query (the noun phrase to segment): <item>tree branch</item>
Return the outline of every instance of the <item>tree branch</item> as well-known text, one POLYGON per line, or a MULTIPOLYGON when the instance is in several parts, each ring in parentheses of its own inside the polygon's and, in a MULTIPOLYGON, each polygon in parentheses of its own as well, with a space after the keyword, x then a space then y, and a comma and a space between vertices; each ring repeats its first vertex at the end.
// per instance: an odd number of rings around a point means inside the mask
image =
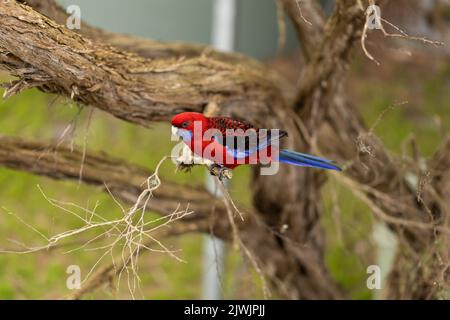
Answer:
POLYGON ((307 61, 311 59, 315 51, 323 36, 323 31, 326 21, 325 15, 318 1, 314 0, 308 0, 304 1, 300 0, 277 0, 282 2, 283 6, 293 23, 296 30, 303 53, 307 61))
POLYGON ((77 101, 99 108, 127 121, 148 126, 150 121, 168 119, 174 114, 184 111, 195 111, 202 112, 204 108, 213 98, 217 101, 222 113, 249 119, 255 118, 253 110, 268 114, 271 105, 282 98, 271 80, 267 78, 265 70, 242 64, 237 66, 219 61, 205 55, 196 58, 173 60, 146 59, 127 53, 120 52, 105 45, 96 44, 57 24, 27 7, 7 0, 1 0, 0 5, 0 66, 27 83, 34 83, 45 91, 65 95, 77 101), (246 105, 245 111, 241 106, 246 105))
MULTIPOLYGON (((78 180, 81 163, 83 162, 83 183, 99 187, 106 193, 107 189, 124 202, 134 204, 137 198, 143 189, 142 184, 152 173, 148 170, 102 154, 87 153, 83 161, 83 151, 59 146, 56 150, 54 145, 40 142, 33 142, 11 137, 0 137, 0 165, 5 167, 55 179, 78 180)), ((211 214, 211 207, 215 207, 216 214, 225 214, 225 209, 222 203, 212 196, 205 189, 179 185, 168 181, 163 181, 160 187, 155 191, 155 195, 148 208, 164 215, 170 214, 179 205, 186 206, 195 211, 194 215, 185 219, 207 219, 211 214)), ((226 237, 227 233, 224 230, 226 222, 215 229, 221 230, 220 236, 226 237)))
MULTIPOLYGON (((215 50, 211 47, 205 45, 179 42, 164 42, 130 35, 110 32, 90 25, 82 21, 80 30, 72 30, 90 39, 111 45, 122 50, 135 53, 143 57, 151 59, 190 58, 199 57, 203 55, 207 55, 216 60, 228 63, 236 63, 252 64, 258 68, 263 67, 261 63, 244 55, 233 52, 222 52, 215 50)), ((18 0, 16 1, 31 7, 60 25, 65 26, 67 21, 68 15, 64 9, 53 0, 18 0)))

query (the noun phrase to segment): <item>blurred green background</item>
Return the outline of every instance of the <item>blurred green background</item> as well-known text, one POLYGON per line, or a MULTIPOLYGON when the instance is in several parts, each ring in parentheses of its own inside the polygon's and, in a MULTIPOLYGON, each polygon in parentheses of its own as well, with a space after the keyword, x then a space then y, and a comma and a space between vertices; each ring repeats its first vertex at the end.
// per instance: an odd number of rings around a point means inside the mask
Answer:
MULTIPOLYGON (((414 61, 394 63, 390 62, 377 68, 363 56, 359 56, 352 65, 349 84, 352 100, 361 111, 367 123, 370 127, 386 109, 399 102, 408 101, 408 103, 388 110, 374 129, 375 134, 397 155, 401 155, 403 142, 413 133, 417 139, 419 148, 425 157, 432 154, 440 140, 442 129, 448 130, 450 125, 448 109, 450 77, 450 63, 445 59, 429 61, 425 64, 414 61)), ((90 109, 78 107, 66 99, 45 94, 35 90, 29 90, 0 103, 0 135, 57 141, 68 125, 74 129, 64 137, 62 144, 82 146, 87 141, 87 150, 105 150, 118 158, 126 156, 128 161, 153 169, 163 156, 169 153, 173 144, 170 140, 170 127, 165 124, 156 124, 150 129, 143 129, 126 123, 97 110, 93 111, 91 124, 87 126, 90 109)), ((49 197, 91 208, 99 201, 98 212, 106 217, 118 217, 122 213, 111 197, 96 189, 73 182, 55 181, 15 171, 0 168, 0 249, 18 248, 17 242, 33 246, 45 244, 43 239, 8 212, 13 213, 48 236, 80 226, 80 222, 48 203, 38 189, 38 184, 49 197)), ((374 220, 368 208, 334 180, 329 179, 323 193, 325 205, 323 225, 327 232, 326 261, 333 275, 342 286, 348 290, 353 298, 370 299, 374 294, 366 288, 366 267, 377 260, 377 247, 373 239, 374 220)), ((64 5, 76 3, 82 7, 82 18, 91 23, 113 31, 127 32, 158 39, 209 42, 212 6, 209 0, 178 1, 174 0, 146 1, 68 1, 61 1, 64 5)), ((61 298, 70 293, 66 286, 66 268, 70 265, 80 265, 83 277, 98 260, 98 253, 82 251, 64 254, 65 248, 29 254, 0 254, 0 299, 34 299, 61 298)), ((164 241, 170 248, 182 250, 180 256, 188 262, 181 263, 161 253, 145 253, 140 261, 141 292, 135 297, 149 299, 196 299, 201 297, 202 255, 202 235, 188 235, 164 241)), ((277 42, 276 15, 274 1, 246 0, 240 2, 239 11, 237 50, 262 59, 275 58, 277 42)), ((231 247, 228 251, 222 289, 224 298, 262 298, 263 294, 253 271, 231 247)), ((250 207, 249 168, 242 167, 237 169, 231 185, 231 196, 250 207)), ((204 183, 205 170, 196 167, 191 174, 175 173, 171 162, 162 166, 162 176, 182 183, 199 185, 204 183)), ((123 280, 117 292, 106 286, 84 298, 131 298, 123 280)), ((286 49, 295 64, 295 40, 290 30, 286 49)), ((2 80, 10 79, 4 74, 0 74, 2 80)))

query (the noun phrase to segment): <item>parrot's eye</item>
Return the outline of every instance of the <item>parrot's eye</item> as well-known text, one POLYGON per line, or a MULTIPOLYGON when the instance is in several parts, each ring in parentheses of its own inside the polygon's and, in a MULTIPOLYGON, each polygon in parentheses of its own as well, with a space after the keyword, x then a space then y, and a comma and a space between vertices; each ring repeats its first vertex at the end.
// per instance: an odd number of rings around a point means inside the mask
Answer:
POLYGON ((181 127, 185 128, 189 126, 190 124, 190 122, 188 121, 186 121, 182 123, 181 126, 181 127))

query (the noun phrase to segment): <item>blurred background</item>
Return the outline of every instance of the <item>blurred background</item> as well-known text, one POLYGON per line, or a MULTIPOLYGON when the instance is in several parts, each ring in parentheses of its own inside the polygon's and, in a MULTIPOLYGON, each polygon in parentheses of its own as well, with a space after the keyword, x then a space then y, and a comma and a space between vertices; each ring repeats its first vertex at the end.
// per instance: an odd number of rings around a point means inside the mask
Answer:
MULTIPOLYGON (((447 46, 437 48, 415 43, 394 42, 374 35, 368 47, 382 64, 378 67, 356 48, 348 83, 351 100, 361 112, 367 124, 393 153, 400 155, 405 151, 405 142, 413 136, 417 139, 419 151, 423 157, 430 156, 436 148, 444 131, 450 128, 450 63, 447 46)), ((136 127, 97 110, 83 109, 64 98, 48 95, 32 89, 0 103, 0 135, 51 140, 68 145, 86 145, 89 150, 107 150, 110 154, 153 169, 163 156, 169 153, 173 145, 170 141, 170 126, 156 123, 151 130, 136 127)), ((111 197, 94 188, 72 182, 57 182, 44 178, 0 168, 0 248, 7 249, 22 244, 35 246, 44 244, 41 238, 8 212, 12 212, 47 236, 76 227, 79 222, 50 204, 39 191, 38 184, 47 196, 91 208, 99 202, 99 211, 106 217, 114 217, 122 212, 111 197)), ((366 288, 366 266, 376 263, 389 265, 396 244, 388 232, 376 224, 369 209, 335 181, 329 178, 324 194, 325 215, 322 222, 327 231, 326 262, 336 280, 356 299, 373 299, 379 294, 366 288)), ((107 30, 167 41, 197 42, 210 45, 213 36, 214 0, 135 0, 126 2, 117 0, 60 0, 63 6, 80 5, 82 20, 107 30)), ((65 249, 29 254, 0 254, 0 299, 35 299, 62 298, 70 292, 66 287, 66 268, 70 265, 80 265, 83 277, 99 259, 95 252, 78 251, 64 254, 65 249)), ((141 291, 136 298, 155 299, 197 299, 203 297, 202 280, 208 269, 216 267, 203 262, 204 235, 188 235, 165 241, 170 248, 182 250, 180 254, 188 263, 181 263, 162 253, 144 254, 140 261, 141 291)), ((278 47, 278 26, 275 0, 237 0, 234 49, 264 61, 280 71, 293 83, 297 83, 302 64, 296 38, 288 19, 286 43, 282 51, 278 47)), ((230 248, 226 250, 223 275, 219 280, 220 297, 240 299, 262 298, 263 294, 256 275, 238 253, 230 248)), ((413 13, 395 21, 411 34, 419 33, 445 41, 447 28, 437 31, 433 24, 433 10, 440 1, 421 1, 430 14, 414 18, 413 13)), ((232 197, 250 207, 249 168, 239 167, 229 188, 232 197)), ((205 184, 205 170, 197 167, 190 173, 175 173, 172 164, 162 166, 162 175, 166 178, 188 184, 205 184)), ((86 298, 131 298, 123 282, 117 291, 107 286, 90 294, 86 298)), ((403 1, 401 6, 390 9, 392 16, 400 16, 405 12, 416 12, 415 2, 403 1)), ((446 27, 450 18, 448 6, 438 15, 446 27)), ((322 1, 328 12, 333 6, 333 1, 322 1)), ((8 80, 7 76, 0 73, 1 81, 8 80)))

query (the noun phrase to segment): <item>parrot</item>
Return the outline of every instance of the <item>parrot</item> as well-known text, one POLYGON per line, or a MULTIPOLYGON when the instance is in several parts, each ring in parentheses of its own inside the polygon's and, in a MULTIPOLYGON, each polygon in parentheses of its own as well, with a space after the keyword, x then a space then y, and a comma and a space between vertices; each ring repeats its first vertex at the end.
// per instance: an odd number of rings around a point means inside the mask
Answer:
MULTIPOLYGON (((171 122, 173 135, 182 140, 192 153, 198 159, 210 169, 211 174, 218 176, 221 181, 224 177, 231 178, 231 171, 242 164, 265 164, 275 161, 297 166, 340 171, 342 170, 334 161, 304 153, 278 148, 280 139, 289 136, 285 130, 272 130, 260 129, 245 121, 222 116, 208 117, 201 113, 195 112, 183 112, 173 116, 171 122)), ((183 168, 189 168, 195 164, 192 163, 178 163, 183 168)))

